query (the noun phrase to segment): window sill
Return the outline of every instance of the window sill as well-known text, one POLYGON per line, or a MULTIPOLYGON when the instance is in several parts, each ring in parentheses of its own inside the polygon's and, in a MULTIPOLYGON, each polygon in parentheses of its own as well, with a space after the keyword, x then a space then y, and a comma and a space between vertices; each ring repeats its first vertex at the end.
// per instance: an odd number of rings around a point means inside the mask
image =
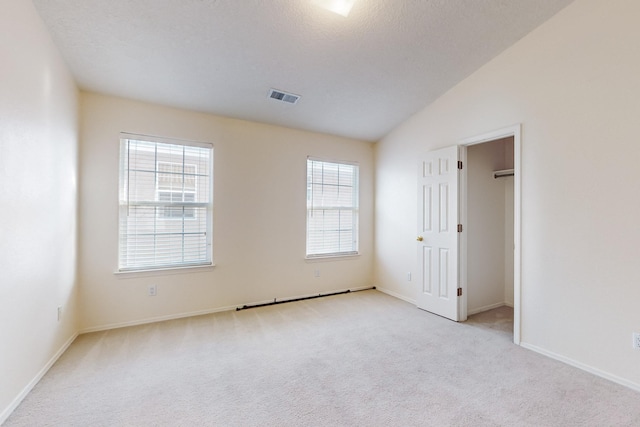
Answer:
POLYGON ((344 259, 351 259, 356 258, 362 255, 359 253, 354 253, 352 254, 344 254, 330 255, 332 254, 313 256, 306 256, 304 260, 308 262, 321 261, 328 261, 344 259))
POLYGON ((165 268, 142 270, 118 271, 113 273, 120 279, 124 279, 140 277, 145 277, 162 276, 178 274, 197 273, 211 271, 215 268, 215 264, 208 265, 203 265, 189 266, 165 268))

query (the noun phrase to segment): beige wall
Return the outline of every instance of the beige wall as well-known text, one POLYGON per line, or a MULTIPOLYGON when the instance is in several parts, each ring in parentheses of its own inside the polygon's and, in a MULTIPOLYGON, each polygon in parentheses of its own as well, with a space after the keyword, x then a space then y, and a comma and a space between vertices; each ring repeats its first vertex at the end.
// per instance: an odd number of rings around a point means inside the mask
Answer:
POLYGON ((373 232, 373 148, 370 143, 175 109, 89 93, 82 95, 79 274, 83 306, 81 330, 89 330, 233 307, 245 304, 346 289, 372 286, 373 232), (120 131, 214 143, 214 261, 216 265, 213 269, 177 274, 137 275, 115 275, 117 264, 118 162, 120 131), (306 191, 306 159, 307 155, 338 160, 358 161, 360 165, 360 257, 318 261, 305 261, 306 191), (157 297, 146 296, 149 284, 157 284, 157 297), (314 277, 314 270, 320 270, 320 277, 314 277))
POLYGON ((9 0, 3 2, 0 17, 0 157, 0 258, 2 262, 2 276, 0 280, 0 401, 0 424, 5 419, 47 366, 76 333, 76 248, 77 120, 77 90, 71 77, 30 1, 9 0), (63 306, 62 320, 57 319, 57 306, 63 306))
POLYGON ((406 271, 415 271, 415 160, 421 152, 458 143, 466 138, 522 122, 522 341, 526 346, 640 389, 640 352, 631 348, 632 331, 640 332, 640 285, 640 265, 638 258, 640 199, 637 195, 640 183, 640 153, 637 124, 640 107, 640 27, 637 23, 640 3, 634 0, 578 0, 406 122, 376 145, 376 284, 406 298, 415 298, 415 283, 403 280, 406 271))

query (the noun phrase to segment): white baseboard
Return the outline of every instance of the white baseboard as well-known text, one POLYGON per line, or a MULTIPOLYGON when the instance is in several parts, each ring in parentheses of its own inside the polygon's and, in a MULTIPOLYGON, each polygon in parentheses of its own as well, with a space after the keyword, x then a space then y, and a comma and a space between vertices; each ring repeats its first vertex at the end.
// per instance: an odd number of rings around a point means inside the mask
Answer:
POLYGON ((612 374, 574 360, 528 343, 521 342, 521 346, 527 349, 551 358, 567 364, 600 377, 634 390, 640 392, 640 384, 630 381, 612 374))
POLYGON ((504 302, 499 302, 501 303, 497 303, 477 308, 472 310, 468 310, 467 312, 468 316, 475 314, 476 314, 490 310, 504 306, 508 306, 508 304, 504 302))
POLYGON ((0 425, 2 425, 19 405, 33 388, 44 376, 53 365, 67 349, 78 336, 80 334, 76 333, 71 336, 36 375, 23 389, 16 397, 9 406, 4 409, 0 414, 0 425))
MULTIPOLYGON (((254 302, 203 310, 154 317, 136 320, 132 321, 115 323, 86 328, 83 329, 78 333, 81 334, 116 329, 125 327, 136 326, 153 323, 197 316, 235 310, 245 305, 249 306, 270 303, 274 300, 263 300, 265 301, 254 302)), ((336 290, 290 297, 283 298, 278 300, 282 302, 302 298, 306 298, 327 294, 351 291, 360 291, 372 288, 370 287, 359 287, 336 290)))
POLYGON ((80 330, 80 334, 90 333, 122 328, 126 327, 135 326, 183 318, 209 314, 220 312, 235 310, 238 306, 229 306, 197 311, 180 313, 176 314, 153 317, 130 321, 114 323, 91 327, 80 330))
POLYGON ((416 305, 417 303, 416 301, 400 294, 396 292, 377 286, 376 285, 376 290, 377 290, 384 293, 389 295, 407 302, 413 305, 416 305))

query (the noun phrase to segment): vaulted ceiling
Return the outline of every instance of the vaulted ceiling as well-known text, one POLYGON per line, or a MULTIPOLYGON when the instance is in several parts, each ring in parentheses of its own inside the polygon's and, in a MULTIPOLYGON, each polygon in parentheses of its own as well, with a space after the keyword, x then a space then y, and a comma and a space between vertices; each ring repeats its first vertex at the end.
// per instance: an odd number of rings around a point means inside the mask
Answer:
POLYGON ((33 0, 81 89, 226 116, 373 141, 378 140, 404 120, 431 102, 569 4, 573 0, 357 0, 347 18, 331 12, 309 0, 33 0), (296 104, 283 103, 267 97, 271 87, 302 96, 296 104))

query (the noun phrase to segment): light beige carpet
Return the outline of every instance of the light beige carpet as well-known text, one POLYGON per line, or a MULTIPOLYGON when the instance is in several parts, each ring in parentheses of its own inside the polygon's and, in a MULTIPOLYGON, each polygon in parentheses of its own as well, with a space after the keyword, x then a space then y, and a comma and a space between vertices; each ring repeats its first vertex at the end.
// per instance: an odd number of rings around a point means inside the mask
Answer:
POLYGON ((424 312, 409 304, 375 291, 368 291, 236 312, 221 313, 84 335, 79 337, 5 423, 7 427, 20 426, 640 426, 640 393, 631 390, 514 345, 511 341, 511 310, 504 308, 477 315, 460 324, 424 312))

